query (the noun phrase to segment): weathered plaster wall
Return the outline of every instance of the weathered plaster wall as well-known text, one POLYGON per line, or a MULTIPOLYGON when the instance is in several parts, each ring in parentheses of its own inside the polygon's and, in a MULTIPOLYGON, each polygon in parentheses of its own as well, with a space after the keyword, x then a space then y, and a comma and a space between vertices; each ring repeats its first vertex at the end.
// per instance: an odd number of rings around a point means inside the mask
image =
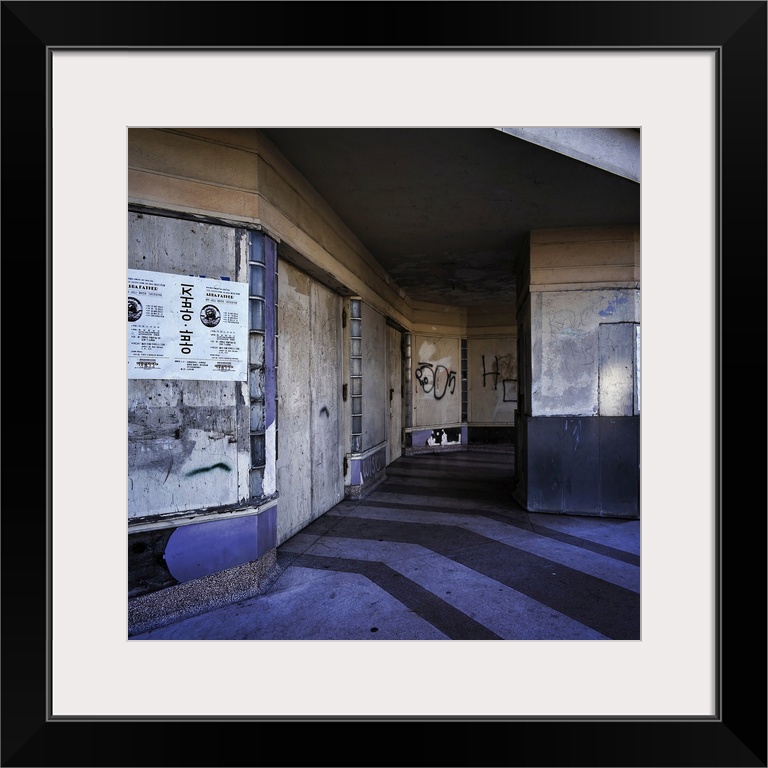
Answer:
POLYGON ((461 418, 461 355, 460 338, 414 335, 412 346, 412 377, 413 427, 438 426, 460 423, 461 418))
POLYGON ((551 292, 540 292, 532 295, 532 416, 579 415, 599 415, 600 329, 605 323, 635 323, 639 317, 639 290, 608 290, 551 292))
POLYGON ((245 231, 237 228, 129 211, 128 268, 141 269, 187 275, 203 275, 209 277, 226 277, 237 282, 247 282, 247 260, 248 237, 245 231))
POLYGON ((514 412, 517 405, 518 370, 517 361, 517 339, 513 335, 493 338, 470 338, 467 345, 468 419, 469 424, 494 425, 498 426, 514 424, 514 412))
MULTIPOLYGON (((177 514, 186 511, 248 503, 249 490, 250 448, 248 438, 247 385, 243 382, 178 381, 165 379, 129 380, 128 387, 128 520, 177 514)), ((196 274, 244 282, 247 266, 247 234, 244 230, 129 212, 128 231, 128 268, 178 274, 196 274)))
POLYGON ((129 381, 128 412, 128 511, 129 519, 247 502, 249 451, 247 439, 237 442, 242 433, 241 416, 245 411, 242 395, 235 383, 157 380, 129 381))

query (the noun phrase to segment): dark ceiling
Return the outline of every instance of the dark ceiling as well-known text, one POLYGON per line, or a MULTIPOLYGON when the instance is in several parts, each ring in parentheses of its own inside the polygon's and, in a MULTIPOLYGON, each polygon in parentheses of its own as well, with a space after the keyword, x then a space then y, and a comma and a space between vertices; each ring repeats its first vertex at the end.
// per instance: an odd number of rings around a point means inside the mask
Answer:
POLYGON ((540 228, 640 224, 640 183, 493 128, 270 128, 261 130, 323 197, 410 299, 463 306, 514 301, 515 293, 515 263, 529 231, 540 228))

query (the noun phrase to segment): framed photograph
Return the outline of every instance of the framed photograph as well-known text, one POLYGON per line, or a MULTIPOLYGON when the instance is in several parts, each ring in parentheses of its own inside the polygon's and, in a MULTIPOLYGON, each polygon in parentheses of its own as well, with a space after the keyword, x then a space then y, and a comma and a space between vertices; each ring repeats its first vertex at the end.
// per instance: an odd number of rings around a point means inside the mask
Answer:
POLYGON ((765 355, 766 231, 766 2, 477 2, 473 3, 155 3, 3 2, 2 13, 6 233, 22 224, 46 265, 46 510, 7 508, 4 521, 3 766, 275 765, 766 766, 766 535, 763 433, 750 439, 754 418, 745 408, 734 414, 742 440, 729 442, 731 483, 723 475, 724 418, 724 327, 741 327, 751 356, 739 366, 743 390, 752 391, 752 354, 765 355), (127 643, 125 629, 125 305, 114 301, 125 267, 128 127, 214 126, 633 126, 642 133, 642 310, 643 314, 642 535, 642 641, 638 642, 367 643, 347 642, 127 643), (343 740, 295 739, 295 728, 310 724, 414 725, 412 739, 343 740))

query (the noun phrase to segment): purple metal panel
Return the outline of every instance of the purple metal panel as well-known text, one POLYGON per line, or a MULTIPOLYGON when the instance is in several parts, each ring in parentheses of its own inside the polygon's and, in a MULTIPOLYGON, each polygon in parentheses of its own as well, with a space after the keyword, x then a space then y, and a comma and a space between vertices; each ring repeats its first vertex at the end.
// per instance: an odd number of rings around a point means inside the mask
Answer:
POLYGON ((178 527, 168 540, 165 551, 165 559, 171 575, 180 582, 185 582, 258 559, 257 534, 258 516, 252 516, 178 527))
POLYGON ((257 521, 257 557, 261 557, 269 551, 277 546, 277 535, 276 524, 277 506, 274 506, 261 512, 256 519, 257 521))
POLYGON ((422 430, 415 430, 411 432, 412 442, 413 446, 418 446, 425 445, 428 439, 432 437, 433 431, 432 429, 424 429, 422 430))

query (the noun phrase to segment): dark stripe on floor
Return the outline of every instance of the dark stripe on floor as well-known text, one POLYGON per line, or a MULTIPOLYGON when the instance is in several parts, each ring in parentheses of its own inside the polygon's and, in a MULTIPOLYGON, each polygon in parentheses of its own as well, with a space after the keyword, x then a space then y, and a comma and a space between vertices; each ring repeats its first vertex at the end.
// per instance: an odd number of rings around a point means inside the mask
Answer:
POLYGON ((451 639, 458 640, 498 640, 502 638, 456 608, 388 566, 380 562, 305 555, 299 555, 291 564, 292 566, 359 574, 367 578, 451 639))
POLYGON ((328 535, 341 537, 416 544, 461 564, 522 593, 613 639, 640 639, 640 596, 635 592, 510 545, 498 542, 459 527, 353 518, 342 518, 328 535))
POLYGON ((527 517, 527 513, 521 510, 516 513, 522 517, 515 519, 515 510, 508 513, 488 510, 464 509, 457 507, 450 508, 434 505, 412 505, 395 502, 377 502, 366 499, 357 505, 362 507, 400 509, 415 511, 427 511, 450 515, 462 515, 487 518, 519 529, 526 530, 542 537, 552 539, 620 561, 631 565, 640 566, 640 559, 638 555, 545 527, 531 524, 527 517))
POLYGON ((495 476, 508 475, 514 475, 514 464, 476 462, 427 462, 422 464, 403 463, 399 461, 387 466, 387 474, 402 473, 418 473, 422 472, 443 473, 456 475, 464 473, 469 474, 482 474, 489 473, 495 476))
POLYGON ((640 567, 640 557, 633 553, 618 549, 546 527, 533 524, 532 529, 536 534, 603 555, 634 566, 640 567))
POLYGON ((472 488, 493 486, 510 487, 513 482, 512 475, 508 472, 491 475, 485 472, 480 479, 470 473, 441 472, 430 470, 398 470, 394 472, 388 472, 388 483, 396 483, 400 484, 414 482, 423 487, 438 486, 447 482, 453 487, 467 486, 472 488))
POLYGON ((515 454, 511 451, 451 451, 443 456, 439 456, 433 453, 429 454, 423 453, 416 456, 401 456, 389 466, 399 466, 403 464, 410 464, 416 466, 432 464, 472 464, 505 465, 512 466, 515 462, 515 454))
POLYGON ((507 510, 490 510, 483 508, 468 508, 457 506, 422 504, 415 504, 378 500, 375 493, 356 504, 360 507, 408 510, 418 513, 424 511, 448 515, 464 515, 472 517, 482 517, 491 519, 523 529, 532 531, 532 526, 528 518, 528 513, 518 507, 507 510))
POLYGON ((389 481, 384 483, 376 489, 376 493, 398 494, 471 500, 482 502, 505 503, 511 498, 511 484, 507 489, 499 483, 492 484, 490 488, 486 482, 479 482, 473 487, 456 488, 445 484, 439 485, 422 486, 413 484, 401 485, 389 481))

